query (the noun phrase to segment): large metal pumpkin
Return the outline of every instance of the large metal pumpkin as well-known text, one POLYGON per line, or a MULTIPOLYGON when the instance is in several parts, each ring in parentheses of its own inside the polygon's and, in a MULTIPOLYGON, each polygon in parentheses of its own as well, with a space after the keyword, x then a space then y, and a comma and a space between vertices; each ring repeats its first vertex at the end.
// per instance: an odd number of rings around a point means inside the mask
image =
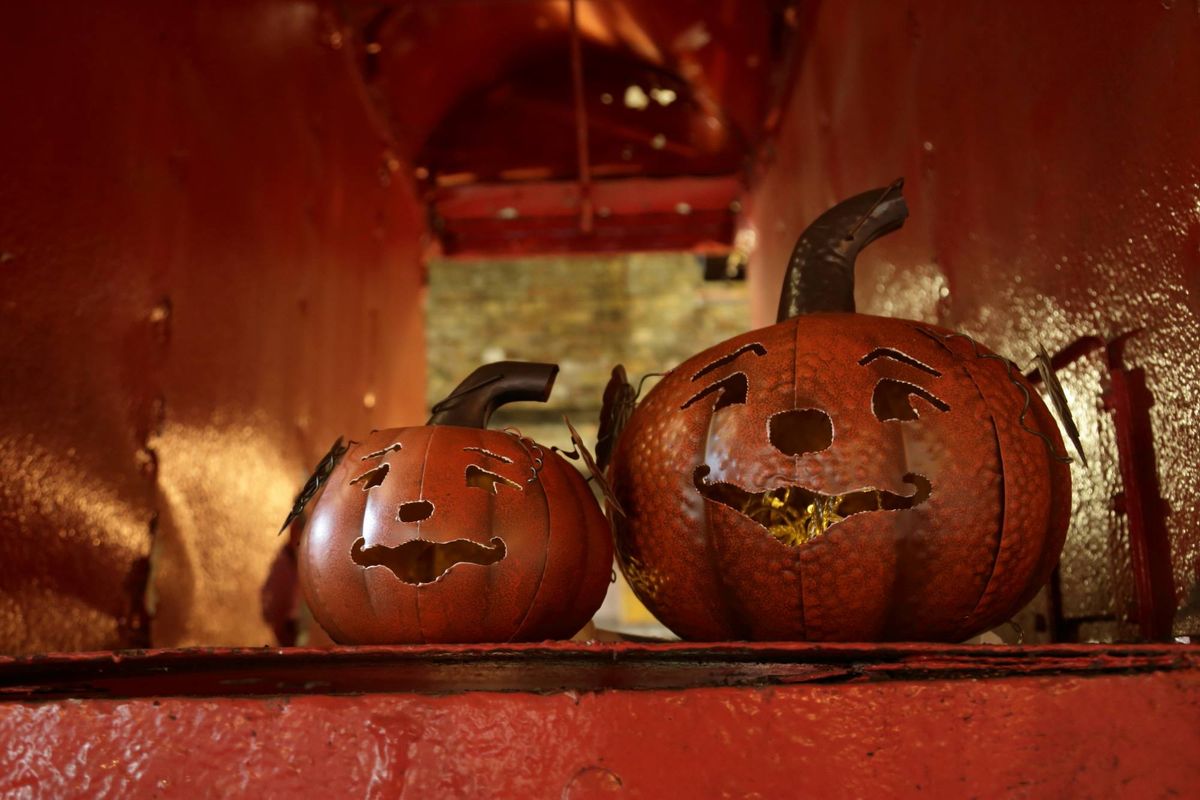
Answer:
POLYGON ((1070 477, 1057 426, 1038 396, 1012 364, 963 336, 924 323, 829 311, 853 312, 853 262, 859 248, 900 225, 907 213, 897 185, 855 197, 823 214, 801 237, 785 282, 778 324, 721 343, 672 369, 636 409, 615 446, 609 478, 624 515, 614 515, 619 563, 638 596, 663 623, 687 639, 961 640, 1009 619, 1047 580, 1063 545, 1069 515, 1070 477))
POLYGON ((557 369, 554 365, 507 362, 479 368, 439 405, 426 426, 376 431, 349 448, 327 478, 304 532, 298 558, 301 584, 316 621, 339 643, 364 644, 513 641, 568 637, 584 626, 601 603, 611 576, 612 548, 608 525, 584 480, 560 455, 516 434, 485 429, 493 408, 515 400, 547 400, 557 369))

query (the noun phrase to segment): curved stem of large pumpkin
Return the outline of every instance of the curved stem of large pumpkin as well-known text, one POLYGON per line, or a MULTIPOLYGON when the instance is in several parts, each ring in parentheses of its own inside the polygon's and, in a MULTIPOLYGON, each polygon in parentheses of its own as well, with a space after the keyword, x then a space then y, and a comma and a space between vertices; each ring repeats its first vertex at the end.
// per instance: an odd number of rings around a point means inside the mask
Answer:
POLYGON ((547 402, 559 369, 556 364, 530 362, 504 361, 480 366, 458 385, 445 399, 434 405, 427 425, 448 425, 477 428, 486 428, 494 410, 505 403, 524 401, 547 402))
POLYGON ((835 205, 819 217, 803 232, 794 248, 784 279, 776 322, 813 312, 854 312, 854 263, 859 252, 877 238, 901 227, 909 212, 901 192, 904 179, 898 179, 893 184, 859 194, 835 205))

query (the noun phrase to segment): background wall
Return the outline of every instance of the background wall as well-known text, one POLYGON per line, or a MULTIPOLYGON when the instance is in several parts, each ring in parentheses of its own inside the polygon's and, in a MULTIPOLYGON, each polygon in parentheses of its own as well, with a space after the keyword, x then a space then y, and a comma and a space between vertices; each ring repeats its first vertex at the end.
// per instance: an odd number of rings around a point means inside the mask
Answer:
MULTIPOLYGON (((760 242, 751 274, 757 323, 772 321, 782 272, 795 237, 807 222, 837 200, 903 176, 912 215, 903 230, 874 245, 859 263, 859 311, 917 318, 960 329, 1024 364, 1041 341, 1052 353, 1085 336, 1113 337, 1141 328, 1125 349, 1125 366, 1144 370, 1160 489, 1169 511, 1166 523, 1175 598, 1182 606, 1174 621, 1176 633, 1200 633, 1200 505, 1200 432, 1193 413, 1200 398, 1200 369, 1194 352, 1200 337, 1200 116, 1200 10, 1191 2, 1106 3, 1089 6, 1027 2, 943 4, 862 2, 807 3, 799 30, 806 39, 777 139, 761 164, 751 212, 760 242)), ((1102 399, 1108 372, 1103 350, 1069 366, 1062 374, 1092 468, 1074 470, 1076 511, 1061 570, 1063 610, 1084 639, 1136 635, 1127 624, 1136 611, 1113 425, 1102 399)))
POLYGON ((261 590, 282 541, 275 536, 297 489, 337 435, 421 418, 424 381, 417 238, 423 223, 406 177, 368 103, 331 3, 263 0, 241 3, 26 4, 7 9, 0 39, 5 69, 0 99, 0 360, 0 652, 204 643, 258 645, 276 641, 261 613, 261 590))
POLYGON ((590 447, 595 440, 602 397, 613 367, 622 363, 635 385, 645 374, 666 371, 701 349, 749 329, 748 293, 745 282, 704 280, 703 267, 694 255, 683 253, 636 253, 617 255, 431 261, 426 305, 429 376, 426 398, 429 406, 446 396, 476 365, 506 359, 558 362, 561 369, 548 404, 516 404, 497 411, 494 426, 513 424, 540 442, 571 449, 569 434, 561 420, 566 413, 590 447))

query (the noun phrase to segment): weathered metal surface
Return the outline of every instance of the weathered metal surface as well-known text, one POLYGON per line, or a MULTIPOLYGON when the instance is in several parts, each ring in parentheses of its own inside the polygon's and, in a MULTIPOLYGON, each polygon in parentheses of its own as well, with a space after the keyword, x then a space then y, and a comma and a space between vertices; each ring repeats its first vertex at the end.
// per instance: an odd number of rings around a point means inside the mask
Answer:
POLYGON ((1151 797, 1189 794, 1200 781, 1200 662, 1196 648, 1179 646, 1022 648, 840 645, 623 645, 428 648, 348 648, 324 652, 297 650, 188 651, 63 656, 0 661, 0 680, 9 701, 0 703, 0 793, 54 796, 452 796, 593 797, 611 792, 632 796, 1151 797))
POLYGON ((344 426, 372 428, 376 419, 402 424, 422 419, 423 362, 416 237, 424 224, 415 198, 369 106, 332 3, 261 0, 238 4, 126 2, 120 9, 73 2, 65 8, 34 4, 7 9, 0 44, 7 78, 0 85, 0 329, 0 469, 0 651, 21 652, 180 643, 274 644, 258 596, 280 542, 273 536, 306 472, 344 426))
MULTIPOLYGON (((1195 134, 1200 91, 1200 15, 1191 3, 1115 3, 1101 14, 1076 6, 1015 2, 977 6, 969 15, 920 3, 847 3, 814 3, 803 27, 807 49, 796 59, 795 84, 770 158, 762 162, 750 204, 759 244, 749 274, 760 324, 772 320, 784 263, 798 230, 837 198, 904 174, 912 220, 902 232, 876 245, 861 261, 858 308, 869 313, 914 317, 966 332, 1023 365, 1041 342, 1053 353, 1088 335, 1109 340, 1140 327, 1145 330, 1126 346, 1124 367, 1143 371, 1162 505, 1151 505, 1168 538, 1176 634, 1200 633, 1200 507, 1194 499, 1200 480, 1200 429, 1193 420, 1200 397, 1200 368, 1194 345, 1200 338, 1200 139, 1195 134)), ((1089 359, 1063 372, 1064 388, 1082 429, 1090 470, 1075 472, 1076 501, 1063 570, 1064 611, 1082 636, 1137 635, 1137 609, 1126 518, 1112 509, 1123 485, 1112 418, 1101 409, 1105 367, 1089 359)))

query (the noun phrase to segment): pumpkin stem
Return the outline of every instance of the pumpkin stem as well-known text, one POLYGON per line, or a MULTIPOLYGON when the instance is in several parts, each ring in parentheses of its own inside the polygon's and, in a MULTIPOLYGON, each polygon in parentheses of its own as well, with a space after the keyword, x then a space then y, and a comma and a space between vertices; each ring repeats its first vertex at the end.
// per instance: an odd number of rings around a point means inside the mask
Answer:
POLYGON ((557 364, 511 361, 483 365, 475 370, 445 398, 433 406, 427 425, 450 425, 462 427, 486 428, 493 412, 500 406, 511 402, 526 401, 547 402, 559 369, 557 364))
POLYGON ((804 314, 819 312, 854 312, 854 266, 858 252, 877 238, 900 228, 909 213, 901 191, 903 184, 902 177, 889 186, 867 191, 836 204, 808 226, 797 241, 784 278, 777 318, 777 323, 804 314))

